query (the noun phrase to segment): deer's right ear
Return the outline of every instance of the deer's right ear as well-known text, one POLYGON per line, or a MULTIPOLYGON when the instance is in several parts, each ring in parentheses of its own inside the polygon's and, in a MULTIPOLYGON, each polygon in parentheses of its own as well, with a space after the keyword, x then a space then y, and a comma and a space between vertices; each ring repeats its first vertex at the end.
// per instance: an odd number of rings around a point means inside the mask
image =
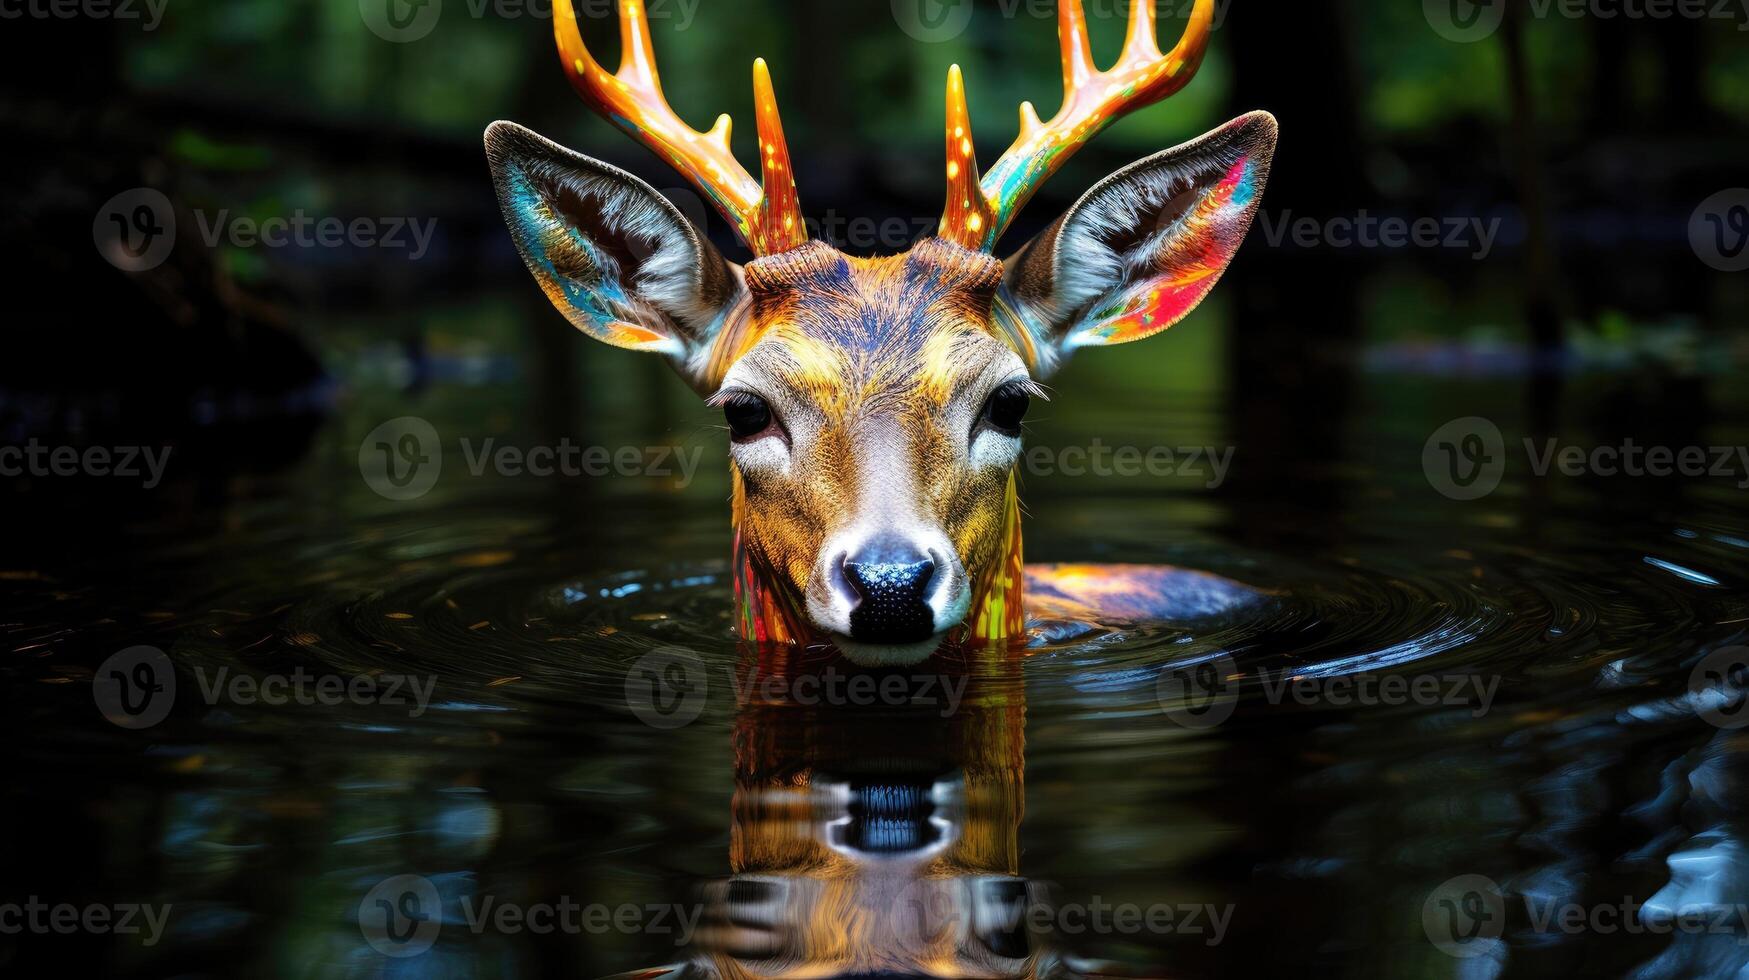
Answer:
POLYGON ((666 198, 635 176, 564 148, 517 124, 500 121, 486 129, 485 143, 498 198, 519 253, 547 296, 574 326, 595 339, 624 348, 662 353, 675 360, 678 368, 695 384, 712 342, 745 294, 741 273, 666 198))

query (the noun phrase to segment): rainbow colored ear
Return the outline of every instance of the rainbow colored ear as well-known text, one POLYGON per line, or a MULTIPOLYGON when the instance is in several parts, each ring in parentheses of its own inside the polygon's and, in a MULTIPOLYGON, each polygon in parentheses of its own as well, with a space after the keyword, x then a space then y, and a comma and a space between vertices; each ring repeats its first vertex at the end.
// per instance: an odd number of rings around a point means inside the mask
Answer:
POLYGON ((1257 212, 1277 140, 1277 123, 1270 114, 1256 111, 1190 143, 1149 157, 1113 174, 1084 195, 1061 219, 1008 260, 1008 271, 996 312, 1007 330, 1024 346, 1036 373, 1047 373, 1073 348, 1125 343, 1150 337, 1181 321, 1205 298, 1233 258, 1257 212))
POLYGON ((689 362, 707 348, 743 289, 739 271, 687 221, 678 209, 643 181, 617 168, 575 153, 515 124, 497 121, 486 132, 486 147, 500 205, 520 255, 550 300, 580 331, 613 346, 661 353, 675 359, 685 375, 689 362))

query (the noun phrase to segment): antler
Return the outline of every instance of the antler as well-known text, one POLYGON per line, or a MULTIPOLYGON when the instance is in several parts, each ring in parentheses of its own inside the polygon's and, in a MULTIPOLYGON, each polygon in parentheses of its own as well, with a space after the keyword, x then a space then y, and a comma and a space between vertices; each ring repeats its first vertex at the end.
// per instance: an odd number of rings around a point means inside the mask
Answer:
POLYGON ((980 177, 971 141, 961 72, 957 65, 949 70, 947 119, 949 196, 939 234, 966 247, 989 251, 1026 202, 1080 148, 1120 116, 1162 100, 1177 92, 1194 76, 1207 49, 1215 5, 1214 0, 1196 0, 1185 34, 1170 53, 1162 54, 1155 38, 1156 0, 1131 0, 1128 39, 1117 65, 1101 73, 1093 61, 1082 0, 1059 0, 1059 27, 1065 88, 1062 108, 1048 123, 1042 123, 1030 101, 1020 105, 1020 135, 988 173, 980 177))
POLYGON ((709 132, 694 131, 669 107, 661 87, 643 0, 619 0, 623 55, 618 73, 610 75, 592 57, 583 41, 572 0, 554 0, 554 26, 558 47, 572 85, 590 107, 660 155, 710 197, 756 255, 770 255, 796 248, 807 241, 787 148, 768 70, 763 58, 754 62, 754 87, 764 184, 759 183, 735 158, 730 148, 731 118, 723 113, 709 132))

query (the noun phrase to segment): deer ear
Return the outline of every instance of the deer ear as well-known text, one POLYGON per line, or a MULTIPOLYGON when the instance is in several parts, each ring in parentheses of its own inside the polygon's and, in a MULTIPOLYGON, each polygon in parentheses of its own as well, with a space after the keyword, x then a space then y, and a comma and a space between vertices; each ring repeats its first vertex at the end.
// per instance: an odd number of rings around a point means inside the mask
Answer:
POLYGON ((631 174, 568 150, 515 123, 494 122, 484 134, 487 153, 500 204, 519 253, 547 296, 574 326, 595 339, 624 348, 662 353, 676 360, 684 375, 697 376, 695 368, 744 292, 740 269, 727 261, 665 197, 631 174))
POLYGON ((1190 143, 1146 158, 1113 174, 1089 191, 1056 223, 1009 259, 997 312, 1010 332, 1031 342, 1035 367, 1047 373, 1073 348, 1124 343, 1149 337, 1179 322, 1201 302, 1221 276, 1254 220, 1277 140, 1277 123, 1270 114, 1256 111, 1190 143))

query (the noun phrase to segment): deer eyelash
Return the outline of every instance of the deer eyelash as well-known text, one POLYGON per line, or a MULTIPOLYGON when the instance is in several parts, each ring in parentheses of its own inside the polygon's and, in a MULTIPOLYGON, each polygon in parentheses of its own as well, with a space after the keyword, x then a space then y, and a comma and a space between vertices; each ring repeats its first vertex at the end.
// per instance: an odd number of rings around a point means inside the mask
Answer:
POLYGON ((760 398, 750 390, 735 388, 721 390, 707 398, 705 404, 713 408, 722 408, 734 403, 760 398))

